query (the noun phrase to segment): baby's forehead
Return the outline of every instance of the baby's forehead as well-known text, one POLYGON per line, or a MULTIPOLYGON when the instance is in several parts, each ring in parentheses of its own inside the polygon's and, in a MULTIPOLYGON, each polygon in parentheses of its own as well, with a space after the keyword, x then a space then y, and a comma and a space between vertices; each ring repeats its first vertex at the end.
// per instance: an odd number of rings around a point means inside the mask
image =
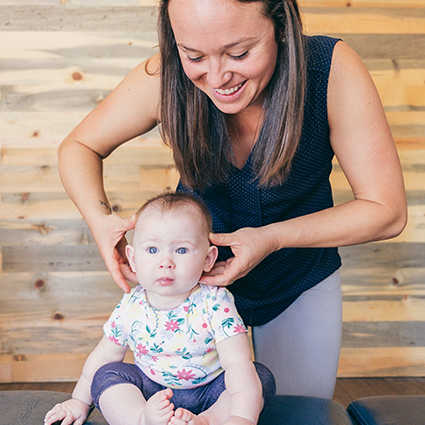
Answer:
POLYGON ((141 226, 142 223, 146 223, 146 220, 152 219, 168 221, 178 218, 186 218, 194 224, 199 224, 201 228, 205 229, 206 234, 208 235, 210 231, 208 221, 203 212, 195 203, 185 203, 177 204, 172 206, 164 205, 160 202, 154 202, 148 205, 147 205, 145 209, 141 211, 138 217, 136 225, 136 229, 141 226))

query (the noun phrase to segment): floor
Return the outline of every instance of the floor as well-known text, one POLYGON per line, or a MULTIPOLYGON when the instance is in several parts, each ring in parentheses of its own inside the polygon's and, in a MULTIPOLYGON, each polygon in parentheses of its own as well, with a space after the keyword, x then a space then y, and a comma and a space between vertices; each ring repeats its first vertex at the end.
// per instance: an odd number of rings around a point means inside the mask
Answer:
MULTIPOLYGON (((337 382, 334 396, 334 400, 346 407, 352 401, 363 397, 385 395, 425 395, 425 378, 339 378, 337 382)), ((0 391, 13 390, 42 390, 66 392, 72 392, 75 382, 56 382, 54 383, 28 383, 0 384, 0 391)))

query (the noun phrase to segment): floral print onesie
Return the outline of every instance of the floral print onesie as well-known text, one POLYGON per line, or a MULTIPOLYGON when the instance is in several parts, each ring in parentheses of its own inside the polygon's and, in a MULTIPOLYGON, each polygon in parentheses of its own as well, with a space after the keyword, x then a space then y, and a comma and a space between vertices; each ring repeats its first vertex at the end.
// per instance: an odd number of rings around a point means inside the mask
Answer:
POLYGON ((127 345, 134 352, 135 364, 152 380, 162 385, 175 389, 189 389, 204 385, 210 382, 223 372, 215 345, 225 339, 247 331, 242 320, 236 310, 232 294, 227 289, 200 284, 182 304, 171 310, 159 310, 152 307, 147 300, 146 293, 142 286, 135 287, 130 293, 125 295, 104 326, 105 335, 112 341, 121 346, 127 345))

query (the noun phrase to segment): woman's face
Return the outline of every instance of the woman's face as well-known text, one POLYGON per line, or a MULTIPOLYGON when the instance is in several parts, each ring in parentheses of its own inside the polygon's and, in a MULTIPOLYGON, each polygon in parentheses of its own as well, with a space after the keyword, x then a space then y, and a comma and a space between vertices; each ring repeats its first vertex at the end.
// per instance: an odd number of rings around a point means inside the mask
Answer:
POLYGON ((170 0, 168 10, 171 23, 183 67, 186 74, 197 87, 208 95, 220 111, 229 114, 236 114, 248 108, 262 107, 266 89, 275 69, 278 49, 275 37, 275 31, 272 21, 264 16, 262 2, 241 3, 235 0, 170 0))

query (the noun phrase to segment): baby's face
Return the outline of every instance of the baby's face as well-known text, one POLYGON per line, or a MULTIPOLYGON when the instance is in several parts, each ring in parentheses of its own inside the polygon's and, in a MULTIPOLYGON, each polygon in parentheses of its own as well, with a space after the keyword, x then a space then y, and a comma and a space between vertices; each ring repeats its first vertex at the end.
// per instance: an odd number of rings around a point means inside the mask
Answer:
POLYGON ((160 309, 168 309, 173 308, 182 303, 197 284, 203 272, 211 269, 217 256, 217 248, 209 245, 208 234, 200 214, 194 206, 186 206, 166 212, 161 212, 155 207, 148 206, 139 216, 133 238, 133 247, 128 246, 127 253, 132 269, 136 272, 139 282, 146 290, 150 304, 154 307, 160 309))

